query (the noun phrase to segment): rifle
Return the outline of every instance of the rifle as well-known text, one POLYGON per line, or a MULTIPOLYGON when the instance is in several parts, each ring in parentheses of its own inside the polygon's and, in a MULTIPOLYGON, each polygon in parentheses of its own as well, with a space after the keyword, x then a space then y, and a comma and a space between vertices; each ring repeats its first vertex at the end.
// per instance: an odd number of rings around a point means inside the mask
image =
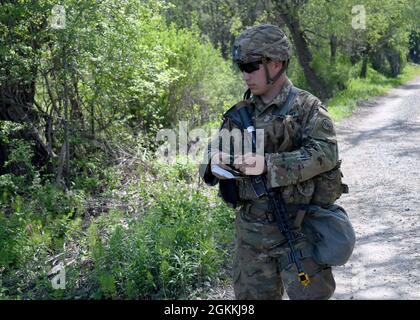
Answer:
MULTIPOLYGON (((294 243, 297 239, 295 235, 292 231, 289 223, 287 213, 283 199, 274 191, 269 191, 267 187, 266 178, 263 174, 256 176, 250 176, 252 187, 255 193, 258 198, 265 196, 267 196, 274 210, 274 214, 277 227, 286 239, 290 250, 292 261, 296 266, 298 271, 298 278, 300 283, 305 287, 309 285, 310 281, 309 276, 303 269, 301 262, 296 253, 294 243)), ((252 147, 252 153, 256 153, 256 131, 247 108, 247 104, 245 101, 236 105, 236 110, 240 117, 243 130, 244 128, 251 135, 252 147)))

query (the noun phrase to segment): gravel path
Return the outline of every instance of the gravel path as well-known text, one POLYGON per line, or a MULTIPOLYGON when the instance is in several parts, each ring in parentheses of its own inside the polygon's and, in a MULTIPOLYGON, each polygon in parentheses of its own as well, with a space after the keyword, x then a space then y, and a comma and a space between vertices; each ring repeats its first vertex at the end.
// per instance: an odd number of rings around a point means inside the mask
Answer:
MULTIPOLYGON (((357 242, 352 256, 346 265, 333 268, 337 286, 333 299, 420 299, 420 220, 418 216, 420 212, 420 77, 404 85, 394 89, 384 95, 362 103, 352 116, 336 124, 344 180, 349 186, 350 192, 336 202, 345 208, 353 224, 357 237, 357 242)), ((234 299, 233 288, 229 286, 224 288, 218 287, 209 299, 234 299)))
POLYGON ((339 299, 420 299, 420 221, 418 215, 420 211, 420 77, 413 81, 369 102, 363 104, 352 116, 340 122, 337 126, 337 133, 339 141, 340 156, 343 160, 344 181, 350 186, 350 193, 344 196, 337 202, 345 207, 354 226, 357 236, 357 243, 350 261, 343 267, 335 268, 337 288, 334 298, 339 299))

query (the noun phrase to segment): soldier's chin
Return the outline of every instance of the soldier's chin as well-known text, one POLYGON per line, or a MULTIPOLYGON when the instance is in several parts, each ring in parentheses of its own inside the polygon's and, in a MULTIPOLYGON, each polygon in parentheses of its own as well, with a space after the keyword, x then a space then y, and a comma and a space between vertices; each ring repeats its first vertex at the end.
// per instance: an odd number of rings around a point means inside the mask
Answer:
POLYGON ((259 95, 261 94, 261 90, 257 90, 259 89, 254 87, 249 87, 250 90, 253 95, 259 95))

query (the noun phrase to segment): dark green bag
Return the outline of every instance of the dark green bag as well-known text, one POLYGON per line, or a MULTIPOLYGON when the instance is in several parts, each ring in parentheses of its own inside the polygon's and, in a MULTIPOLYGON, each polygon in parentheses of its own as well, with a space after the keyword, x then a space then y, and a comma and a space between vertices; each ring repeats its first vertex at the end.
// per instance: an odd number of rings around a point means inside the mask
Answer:
POLYGON ((323 265, 336 266, 345 264, 351 256, 356 240, 355 232, 345 210, 340 206, 336 205, 332 205, 327 208, 314 205, 309 205, 302 226, 303 233, 307 234, 314 246, 314 258, 317 263, 323 265))

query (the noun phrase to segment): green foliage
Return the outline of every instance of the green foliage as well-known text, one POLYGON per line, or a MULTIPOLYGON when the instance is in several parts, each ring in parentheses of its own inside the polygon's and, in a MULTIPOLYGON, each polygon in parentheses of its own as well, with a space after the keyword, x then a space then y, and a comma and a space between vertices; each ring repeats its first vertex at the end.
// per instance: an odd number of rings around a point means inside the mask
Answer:
POLYGON ((0 176, 0 200, 6 201, 13 196, 20 192, 21 194, 30 191, 29 186, 39 177, 32 162, 33 154, 33 148, 32 143, 22 139, 14 138, 16 132, 28 129, 25 126, 7 121, 0 121, 0 143, 10 145, 8 152, 8 158, 4 164, 4 168, 14 172, 14 174, 5 174, 0 176))
POLYGON ((191 179, 191 164, 179 162, 174 166, 160 167, 164 183, 158 182, 141 185, 147 189, 142 192, 148 197, 144 200, 151 203, 145 215, 137 219, 127 216, 122 212, 113 212, 97 222, 106 236, 101 236, 97 226, 92 225, 89 232, 92 256, 95 262, 98 286, 95 297, 117 298, 116 297, 151 299, 160 298, 188 298, 205 283, 211 283, 219 273, 221 265, 226 262, 227 252, 223 249, 231 240, 233 215, 226 206, 214 207, 211 200, 188 183, 191 179), (109 240, 103 242, 104 238, 109 240))
POLYGON ((84 98, 84 103, 92 109, 99 127, 113 120, 113 126, 106 126, 109 136, 119 135, 122 127, 129 125, 136 130, 142 130, 145 135, 152 137, 159 128, 170 125, 178 120, 189 120, 195 125, 223 112, 226 103, 233 104, 241 90, 238 90, 239 81, 233 77, 233 73, 229 63, 225 61, 209 42, 201 38, 197 29, 182 29, 173 24, 168 24, 163 16, 167 8, 163 1, 156 0, 144 2, 134 1, 121 2, 108 0, 103 2, 98 6, 94 3, 81 4, 76 1, 66 2, 67 13, 66 28, 60 33, 51 33, 56 40, 51 51, 46 48, 45 52, 47 59, 43 69, 50 70, 54 65, 54 56, 60 56, 64 40, 69 52, 78 51, 77 55, 68 57, 71 71, 77 74, 79 81, 77 89, 84 98), (196 116, 201 112, 207 115, 203 119, 196 116))
POLYGON ((336 57, 336 61, 333 64, 329 61, 324 58, 328 53, 324 50, 318 52, 314 54, 312 65, 326 82, 326 84, 330 89, 333 94, 345 89, 345 85, 347 81, 351 78, 351 71, 352 67, 349 62, 348 58, 340 54, 336 57))
POLYGON ((15 230, 18 230, 19 226, 23 223, 18 219, 20 218, 8 219, 2 211, 0 217, 0 262, 0 266, 5 267, 10 265, 16 262, 19 258, 19 254, 18 250, 20 243, 20 239, 15 230))
POLYGON ((167 105, 166 118, 169 124, 176 124, 178 120, 189 120, 192 125, 200 125, 206 121, 214 119, 225 111, 226 105, 230 105, 234 104, 243 91, 239 78, 235 74, 229 62, 225 61, 221 56, 219 51, 213 48, 211 44, 206 40, 200 38, 197 28, 190 31, 186 29, 177 30, 176 26, 172 24, 169 30, 166 31, 165 36, 161 41, 162 45, 167 45, 172 53, 168 60, 169 66, 180 72, 180 77, 170 86, 170 90, 164 98, 164 105, 167 105))
MULTIPOLYGON (((196 167, 191 163, 180 158, 174 165, 155 164, 149 171, 139 168, 142 173, 140 180, 135 179, 125 186, 124 193, 134 195, 121 197, 121 201, 133 201, 135 192, 140 194, 143 208, 138 208, 135 214, 115 208, 88 222, 83 217, 86 212, 88 189, 65 192, 48 182, 37 182, 28 187, 31 191, 30 198, 15 195, 1 204, 0 221, 0 270, 3 281, 3 297, 36 299, 91 298, 135 299, 180 298, 190 298, 199 293, 202 288, 216 282, 221 273, 221 269, 229 260, 227 248, 233 240, 233 212, 221 203, 213 190, 208 195, 197 187, 196 167), (47 273, 57 261, 72 262, 71 266, 66 266, 66 290, 53 290, 47 273), (159 177, 153 176, 152 172, 159 172, 159 177), (63 257, 57 260, 56 255, 63 257)), ((108 193, 114 189, 112 184, 106 187, 108 193)))
MULTIPOLYGON (((408 64, 407 68, 404 70, 403 74, 396 78, 388 78, 385 76, 370 68, 366 79, 352 78, 348 81, 346 90, 340 92, 333 98, 328 101, 328 108, 334 119, 339 120, 352 114, 353 110, 357 107, 357 103, 387 92, 392 88, 402 84, 420 75, 420 67, 413 64, 408 64)), ((355 66, 356 69, 361 66, 355 66)))

